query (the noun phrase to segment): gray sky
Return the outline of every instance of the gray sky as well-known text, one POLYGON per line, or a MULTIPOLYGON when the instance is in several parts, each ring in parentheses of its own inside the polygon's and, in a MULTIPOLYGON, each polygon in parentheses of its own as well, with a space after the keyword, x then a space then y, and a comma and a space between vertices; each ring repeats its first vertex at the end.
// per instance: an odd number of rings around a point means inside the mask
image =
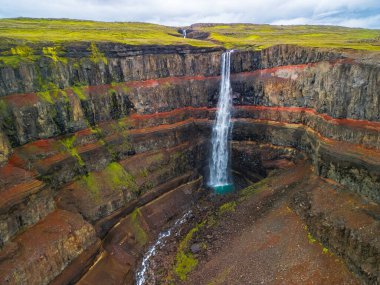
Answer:
POLYGON ((260 1, 254 0, 221 0, 217 1, 199 0, 91 0, 0 0, 0 18, 17 17, 29 17, 69 18, 108 21, 138 21, 156 23, 175 26, 183 26, 199 22, 238 23, 302 24, 328 24, 352 27, 380 28, 380 0, 264 0, 260 1))

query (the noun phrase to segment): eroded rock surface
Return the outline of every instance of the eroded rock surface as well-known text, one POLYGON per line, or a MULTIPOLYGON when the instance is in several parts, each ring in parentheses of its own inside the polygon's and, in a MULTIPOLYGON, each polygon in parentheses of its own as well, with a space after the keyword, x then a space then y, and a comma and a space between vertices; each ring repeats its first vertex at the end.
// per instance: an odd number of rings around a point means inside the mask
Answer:
MULTIPOLYGON (((52 63, 47 57, 36 63, 23 63, 18 67, 2 67, 0 78, 0 247, 2 256, 16 256, 17 264, 8 258, 0 259, 0 278, 13 284, 66 283, 79 280, 85 274, 81 282, 95 282, 98 276, 106 279, 113 276, 133 282, 135 264, 149 240, 153 239, 165 221, 183 208, 169 203, 173 209, 161 209, 150 213, 142 210, 147 229, 154 229, 136 254, 105 246, 116 224, 132 214, 134 210, 161 201, 176 189, 200 189, 201 177, 207 177, 209 141, 218 93, 221 49, 163 46, 137 47, 105 43, 98 46, 105 58, 98 61, 90 61, 88 45, 67 46, 64 50, 69 60, 52 63), (63 230, 50 234, 39 243, 35 242, 46 226, 62 216, 63 230), (53 264, 47 273, 35 264, 34 252, 43 253, 45 262, 53 264), (55 250, 53 244, 65 245, 83 229, 83 238, 75 238, 76 252, 69 247, 55 250), (102 273, 85 273, 97 258, 104 267, 102 273), (105 239, 102 247, 97 238, 105 239), (25 243, 25 249, 16 246, 25 243), (34 241, 27 243, 25 236, 34 241)), ((346 191, 376 205, 380 200, 380 133, 379 100, 380 68, 375 56, 371 60, 353 52, 343 52, 283 45, 257 51, 235 51, 232 58, 232 85, 234 93, 233 171, 253 182, 262 179, 273 169, 290 167, 297 156, 306 156, 310 161, 314 174, 332 180, 344 186, 346 191)), ((368 283, 376 279, 376 247, 369 241, 375 228, 360 239, 358 246, 371 247, 372 257, 367 258, 364 251, 348 251, 343 257, 368 283)), ((349 243, 358 241, 352 237, 338 235, 330 239, 328 231, 315 226, 315 237, 330 244, 338 254, 349 248, 349 243)), ((335 226, 345 213, 338 211, 330 222, 324 208, 318 212, 311 206, 297 210, 306 223, 316 215, 335 226)), ((127 223, 125 232, 120 231, 117 241, 124 240, 129 245, 132 225, 127 223)), ((176 198, 184 208, 192 193, 185 195, 188 199, 176 198)), ((309 193, 304 202, 318 199, 309 193)), ((329 193, 338 200, 347 196, 329 193)), ((134 242, 138 244, 141 238, 134 236, 134 242)), ((292 214, 283 214, 292 220, 292 214)))

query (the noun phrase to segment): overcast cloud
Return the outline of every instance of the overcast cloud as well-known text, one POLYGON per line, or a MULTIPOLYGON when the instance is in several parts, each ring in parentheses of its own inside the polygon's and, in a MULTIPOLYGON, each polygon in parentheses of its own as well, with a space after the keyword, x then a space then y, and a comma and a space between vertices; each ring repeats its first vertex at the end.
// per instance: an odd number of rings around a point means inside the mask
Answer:
POLYGON ((217 1, 197 0, 102 0, 63 0, 59 1, 51 0, 0 0, 0 18, 19 17, 69 18, 108 21, 138 21, 156 23, 174 26, 184 26, 194 23, 250 23, 291 24, 328 24, 352 27, 380 28, 380 0, 266 0, 262 1, 248 0, 221 0, 217 1))

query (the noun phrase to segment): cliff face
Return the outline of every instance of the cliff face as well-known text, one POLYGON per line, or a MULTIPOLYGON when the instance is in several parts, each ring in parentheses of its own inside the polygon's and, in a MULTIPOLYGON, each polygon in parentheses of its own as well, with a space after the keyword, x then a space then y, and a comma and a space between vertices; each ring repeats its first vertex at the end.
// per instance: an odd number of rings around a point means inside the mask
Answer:
POLYGON ((33 62, 21 62, 17 67, 5 66, 1 67, 0 96, 4 96, 14 93, 25 93, 39 91, 47 89, 51 86, 62 88, 73 86, 92 86, 120 82, 144 80, 165 77, 203 74, 208 76, 219 74, 219 57, 222 50, 218 48, 209 48, 209 49, 189 47, 159 46, 130 46, 114 44, 98 44, 94 46, 88 44, 65 45, 62 49, 62 55, 54 59, 42 57, 33 62))
POLYGON ((299 107, 306 107, 311 108, 321 114, 327 114, 335 118, 349 118, 361 120, 375 121, 379 121, 379 91, 377 87, 379 78, 379 66, 349 62, 353 59, 343 59, 334 61, 325 61, 320 63, 288 66, 279 68, 273 68, 264 70, 251 74, 239 74, 235 76, 234 81, 233 88, 236 93, 236 101, 244 105, 253 105, 299 107))
MULTIPOLYGON (((129 245, 133 242, 121 238, 130 235, 144 239, 145 243, 134 245, 141 249, 156 229, 157 220, 152 213, 159 213, 161 225, 185 207, 189 193, 195 193, 200 186, 207 164, 210 133, 219 89, 220 57, 222 50, 217 48, 161 47, 131 47, 114 44, 98 45, 100 56, 92 59, 87 45, 65 46, 65 60, 56 61, 45 58, 35 63, 23 63, 17 67, 2 67, 0 79, 0 180, 1 190, 0 211, 0 272, 0 283, 16 284, 23 280, 29 284, 43 284, 78 279, 99 250, 99 238, 103 238, 117 222, 122 221, 134 231, 126 232, 119 226, 107 235, 108 241, 102 248, 102 264, 112 263, 123 268, 120 278, 133 278, 133 262, 125 261, 136 257, 134 251, 125 253, 121 243, 129 245), (42 244, 27 242, 35 236, 43 235, 49 225, 56 227, 42 244), (35 265, 40 256, 56 265, 44 276, 44 267, 35 265), (168 210, 164 205, 169 201, 179 206, 168 210), (145 209, 137 220, 134 208, 145 209), (85 257, 87 266, 75 265, 85 257)), ((309 158, 317 175, 334 180, 369 200, 380 203, 380 88, 380 65, 375 62, 371 64, 337 52, 283 45, 253 52, 234 52, 232 58, 232 86, 234 93, 233 163, 235 170, 254 179, 265 176, 267 169, 274 168, 301 153, 309 158)), ((82 281, 84 285, 102 274, 96 271, 86 275, 82 281)), ((371 278, 377 278, 374 272, 361 270, 371 278)))

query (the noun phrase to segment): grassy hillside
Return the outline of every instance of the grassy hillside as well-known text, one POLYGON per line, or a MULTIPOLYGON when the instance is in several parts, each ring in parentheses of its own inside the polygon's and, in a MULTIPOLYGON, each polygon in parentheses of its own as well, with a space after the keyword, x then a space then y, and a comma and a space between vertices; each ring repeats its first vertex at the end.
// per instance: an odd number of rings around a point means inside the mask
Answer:
POLYGON ((178 32, 178 28, 146 23, 105 22, 59 19, 40 19, 19 18, 15 19, 0 19, 0 65, 6 65, 17 66, 20 61, 33 61, 43 56, 48 57, 56 61, 65 61, 64 55, 61 48, 62 44, 69 42, 91 42, 91 56, 103 56, 97 49, 96 43, 103 42, 113 42, 131 45, 189 45, 201 47, 223 46, 227 48, 248 49, 260 49, 278 44, 292 44, 315 47, 346 48, 375 51, 380 51, 380 30, 354 29, 332 26, 280 26, 245 24, 236 24, 194 25, 191 29, 209 33, 209 37, 203 40, 185 39, 178 32))
POLYGON ((195 25, 194 29, 210 33, 209 39, 221 44, 228 48, 249 48, 260 49, 279 44, 294 44, 303 46, 335 48, 339 49, 344 48, 363 50, 380 51, 380 30, 358 29, 333 26, 283 26, 262 25, 244 24, 233 24, 231 25, 195 25))
POLYGON ((20 62, 35 61, 43 56, 51 58, 55 61, 66 61, 64 53, 62 51, 62 44, 69 42, 91 42, 91 54, 101 56, 103 55, 97 50, 96 43, 103 42, 112 42, 131 45, 190 45, 200 47, 211 47, 217 45, 209 41, 205 41, 190 39, 184 39, 175 27, 169 27, 146 23, 101 22, 63 19, 41 19, 18 18, 14 19, 0 19, 0 65, 13 66, 17 66, 20 62))
POLYGON ((89 42, 114 42, 132 45, 156 45, 189 44, 195 46, 213 46, 212 42, 206 42, 197 40, 183 39, 176 28, 146 23, 108 22, 83 21, 79 20, 55 19, 40 19, 18 18, 16 19, 0 19, 0 48, 4 46, 6 43, 11 44, 15 43, 20 44, 36 43, 47 42, 57 44, 64 42, 86 41, 89 42))

